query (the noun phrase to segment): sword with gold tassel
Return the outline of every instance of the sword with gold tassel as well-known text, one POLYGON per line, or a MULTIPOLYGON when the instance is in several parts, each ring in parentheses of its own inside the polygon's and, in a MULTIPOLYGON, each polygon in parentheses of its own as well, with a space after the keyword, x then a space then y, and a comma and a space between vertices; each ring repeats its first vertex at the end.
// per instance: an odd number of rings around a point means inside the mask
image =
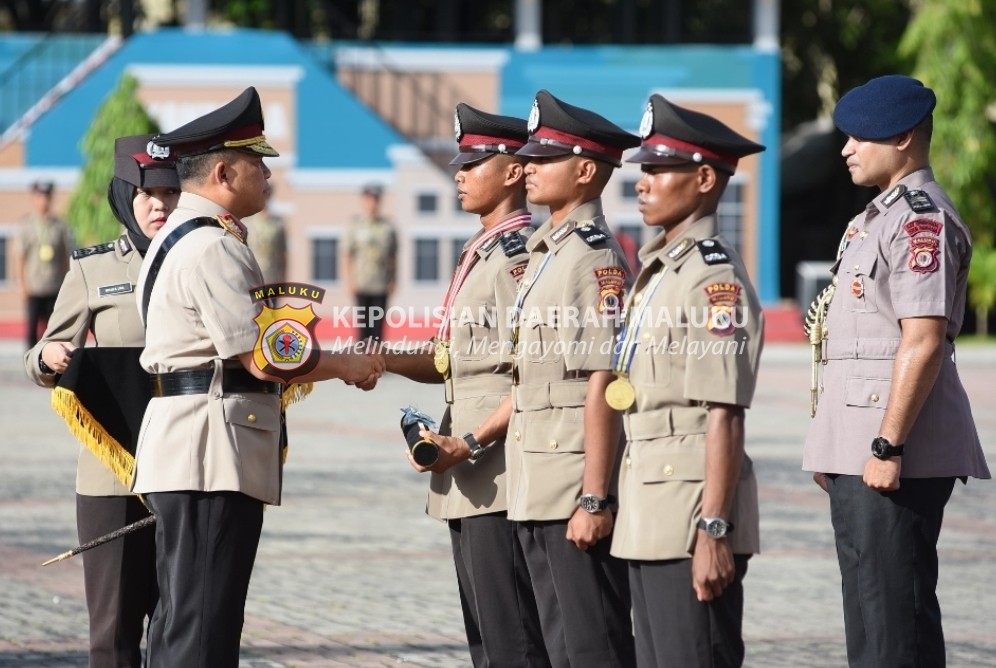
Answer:
POLYGON ((45 566, 68 559, 76 555, 139 530, 145 527, 150 526, 156 522, 156 515, 151 515, 140 520, 80 545, 72 549, 44 562, 41 566, 45 566))

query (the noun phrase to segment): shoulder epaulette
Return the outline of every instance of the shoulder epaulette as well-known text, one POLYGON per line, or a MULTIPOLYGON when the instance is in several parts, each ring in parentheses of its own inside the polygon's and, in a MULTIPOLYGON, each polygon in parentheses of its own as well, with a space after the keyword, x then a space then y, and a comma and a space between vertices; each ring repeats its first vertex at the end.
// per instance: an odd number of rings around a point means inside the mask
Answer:
POLYGON ((77 260, 93 255, 101 254, 113 251, 115 247, 115 242, 108 242, 93 246, 77 249, 72 252, 72 259, 77 260))
POLYGON ((609 238, 608 234, 593 224, 587 224, 575 228, 574 232, 583 239, 586 244, 592 247, 596 247, 609 238))
POLYGON ((517 230, 513 230, 500 235, 500 242, 505 255, 511 257, 526 252, 526 238, 517 230))
POLYGON ((904 184, 898 184, 883 198, 882 203, 886 208, 890 207, 893 203, 899 199, 899 197, 906 193, 907 189, 904 184))
POLYGON ((922 190, 910 190, 903 195, 911 209, 917 213, 937 211, 937 207, 926 192, 922 190))
POLYGON ((730 256, 718 241, 714 239, 704 239, 696 243, 704 261, 708 265, 714 265, 730 262, 730 256))

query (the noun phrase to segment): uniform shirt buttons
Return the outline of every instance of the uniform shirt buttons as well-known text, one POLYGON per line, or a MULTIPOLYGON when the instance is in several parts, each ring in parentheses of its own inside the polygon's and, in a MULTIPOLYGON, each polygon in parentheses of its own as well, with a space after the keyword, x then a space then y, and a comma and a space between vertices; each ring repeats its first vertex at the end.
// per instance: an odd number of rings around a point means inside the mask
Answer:
POLYGON ((870 400, 873 402, 878 402, 880 398, 878 394, 874 393, 873 392, 870 396, 870 400))
POLYGON ((663 471, 664 475, 668 476, 672 476, 674 472, 674 468, 670 465, 666 465, 663 469, 663 471))
POLYGON ((521 439, 521 435, 519 431, 515 431, 514 434, 514 438, 516 441, 520 441, 521 439))
POLYGON ((643 297, 642 293, 636 293, 633 298, 633 303, 635 304, 639 304, 643 297))
POLYGON ((630 468, 631 466, 631 458, 629 457, 627 457, 625 461, 625 464, 627 468, 630 468))
POLYGON ((555 440, 551 440, 548 445, 549 449, 553 450, 557 449, 558 445, 557 441, 555 440))
POLYGON ((255 414, 250 413, 247 417, 248 422, 252 424, 256 422, 257 418, 255 414))
POLYGON ((855 269, 853 270, 859 270, 860 266, 859 264, 855 264, 853 268, 855 269))

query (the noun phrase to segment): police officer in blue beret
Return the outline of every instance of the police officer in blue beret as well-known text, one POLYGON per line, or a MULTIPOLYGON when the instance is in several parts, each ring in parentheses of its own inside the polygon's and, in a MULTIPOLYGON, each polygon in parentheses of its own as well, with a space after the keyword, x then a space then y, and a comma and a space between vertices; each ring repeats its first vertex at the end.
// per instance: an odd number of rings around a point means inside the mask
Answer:
POLYGON ((929 159, 935 93, 913 77, 890 75, 871 80, 842 96, 833 113, 835 125, 848 136, 842 153, 854 184, 879 187, 881 193, 848 224, 838 249, 832 285, 812 310, 814 325, 826 333, 819 352, 824 361, 814 417, 805 444, 803 467, 829 495, 841 574, 848 661, 851 667, 945 666, 945 648, 937 596, 938 561, 936 549, 944 510, 957 478, 990 478, 965 392, 954 362, 954 341, 961 328, 966 298, 966 281, 972 250, 970 233, 951 200, 935 180, 929 159))

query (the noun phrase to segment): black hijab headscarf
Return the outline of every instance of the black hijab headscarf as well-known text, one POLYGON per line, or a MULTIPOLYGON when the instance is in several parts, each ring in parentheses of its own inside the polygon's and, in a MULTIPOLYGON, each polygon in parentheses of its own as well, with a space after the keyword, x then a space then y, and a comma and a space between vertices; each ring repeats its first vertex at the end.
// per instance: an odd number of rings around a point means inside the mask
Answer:
POLYGON ((118 220, 126 229, 129 239, 137 251, 144 257, 151 241, 144 233, 135 217, 133 204, 136 191, 136 187, 130 183, 117 177, 113 177, 108 188, 108 202, 113 213, 118 220))

